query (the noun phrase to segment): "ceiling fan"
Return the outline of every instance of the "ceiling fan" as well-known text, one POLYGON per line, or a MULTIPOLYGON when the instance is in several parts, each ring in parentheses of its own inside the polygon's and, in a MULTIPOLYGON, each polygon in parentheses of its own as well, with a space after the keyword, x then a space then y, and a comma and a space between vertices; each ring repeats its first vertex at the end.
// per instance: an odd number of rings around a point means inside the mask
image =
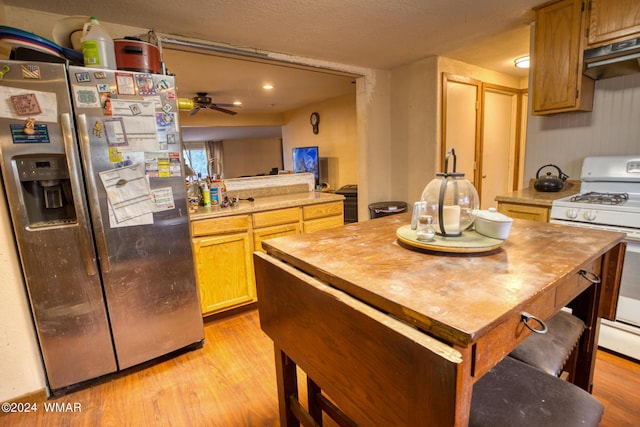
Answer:
POLYGON ((189 114, 190 116, 195 114, 199 111, 203 109, 210 109, 222 112, 228 114, 236 116, 237 112, 222 107, 233 107, 233 104, 221 104, 213 103, 211 98, 207 96, 207 92, 198 92, 196 96, 192 98, 193 106, 189 114))

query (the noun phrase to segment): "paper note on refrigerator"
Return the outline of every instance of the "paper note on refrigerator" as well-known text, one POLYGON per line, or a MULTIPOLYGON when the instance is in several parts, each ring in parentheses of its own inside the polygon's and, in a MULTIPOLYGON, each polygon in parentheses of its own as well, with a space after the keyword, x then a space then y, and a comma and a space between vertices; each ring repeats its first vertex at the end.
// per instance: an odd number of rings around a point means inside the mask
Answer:
POLYGON ((101 172, 99 174, 106 191, 108 201, 113 211, 113 215, 118 222, 126 221, 155 211, 155 204, 151 196, 149 184, 145 176, 145 172, 144 165, 138 164, 101 172))
POLYGON ((156 124, 155 105, 152 101, 132 100, 125 100, 111 99, 112 117, 121 121, 126 145, 121 147, 121 151, 151 151, 158 150, 159 144, 156 124))

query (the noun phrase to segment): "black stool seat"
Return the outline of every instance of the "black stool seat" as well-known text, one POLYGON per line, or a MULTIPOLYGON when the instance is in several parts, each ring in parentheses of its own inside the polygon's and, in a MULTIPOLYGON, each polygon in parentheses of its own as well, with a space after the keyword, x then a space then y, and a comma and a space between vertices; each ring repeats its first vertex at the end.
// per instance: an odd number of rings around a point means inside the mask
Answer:
POLYGON ((556 376, 560 375, 563 367, 576 346, 584 330, 585 326, 584 322, 575 316, 565 311, 560 311, 546 322, 548 329, 547 333, 543 334, 533 334, 525 339, 517 348, 510 353, 510 356, 537 368, 549 374, 556 376))
POLYGON ((583 389, 508 356, 474 384, 469 427, 506 427, 510 426, 525 427, 569 427, 576 426, 585 427, 598 425, 604 410, 603 405, 583 389))

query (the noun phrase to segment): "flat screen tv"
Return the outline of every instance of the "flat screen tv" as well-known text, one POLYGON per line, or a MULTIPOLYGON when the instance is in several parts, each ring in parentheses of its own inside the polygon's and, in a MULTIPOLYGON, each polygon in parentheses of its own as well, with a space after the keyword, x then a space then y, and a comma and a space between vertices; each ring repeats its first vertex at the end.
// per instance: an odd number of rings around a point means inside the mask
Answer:
POLYGON ((293 148, 293 169, 294 173, 310 172, 314 174, 316 187, 320 184, 320 166, 318 150, 318 146, 312 146, 308 147, 297 147, 293 148))

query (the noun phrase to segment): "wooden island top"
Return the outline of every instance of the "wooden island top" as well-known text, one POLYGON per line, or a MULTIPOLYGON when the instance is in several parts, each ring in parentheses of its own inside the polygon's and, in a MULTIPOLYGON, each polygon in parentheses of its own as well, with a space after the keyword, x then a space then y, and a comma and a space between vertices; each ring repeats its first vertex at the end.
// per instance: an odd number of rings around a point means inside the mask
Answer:
MULTIPOLYGON (((485 253, 459 254, 429 252, 403 246, 396 239, 396 229, 410 223, 410 214, 405 213, 313 233, 272 239, 262 242, 267 254, 254 254, 261 325, 275 343, 282 425, 297 425, 291 415, 297 411, 291 401, 291 393, 295 392, 295 365, 299 366, 312 378, 309 387, 324 391, 355 424, 389 422, 400 425, 414 425, 419 420, 430 417, 429 425, 467 425, 473 384, 507 355, 532 332, 523 325, 523 312, 545 321, 567 305, 585 322, 587 328, 578 347, 573 383, 591 391, 600 316, 611 318, 615 312, 625 234, 515 219, 509 237, 498 249, 485 253), (371 388, 379 388, 384 395, 372 397, 371 388), (388 405, 389 393, 393 389, 395 403, 388 405), (389 353, 389 348, 396 347, 404 349, 389 353)), ((310 414, 316 419, 318 409, 311 405, 310 414)))
MULTIPOLYGON (((396 229, 411 222, 409 214, 402 214, 314 234, 268 240, 263 243, 268 253, 377 308, 401 318, 448 342, 465 346, 477 340, 483 333, 494 328, 529 301, 591 263, 619 243, 625 236, 621 233, 612 233, 516 219, 509 237, 499 249, 487 254, 455 254, 421 252, 403 247, 396 241, 396 229)), ((558 301, 561 306, 557 308, 554 300, 554 309, 558 309, 569 301, 558 301)))

